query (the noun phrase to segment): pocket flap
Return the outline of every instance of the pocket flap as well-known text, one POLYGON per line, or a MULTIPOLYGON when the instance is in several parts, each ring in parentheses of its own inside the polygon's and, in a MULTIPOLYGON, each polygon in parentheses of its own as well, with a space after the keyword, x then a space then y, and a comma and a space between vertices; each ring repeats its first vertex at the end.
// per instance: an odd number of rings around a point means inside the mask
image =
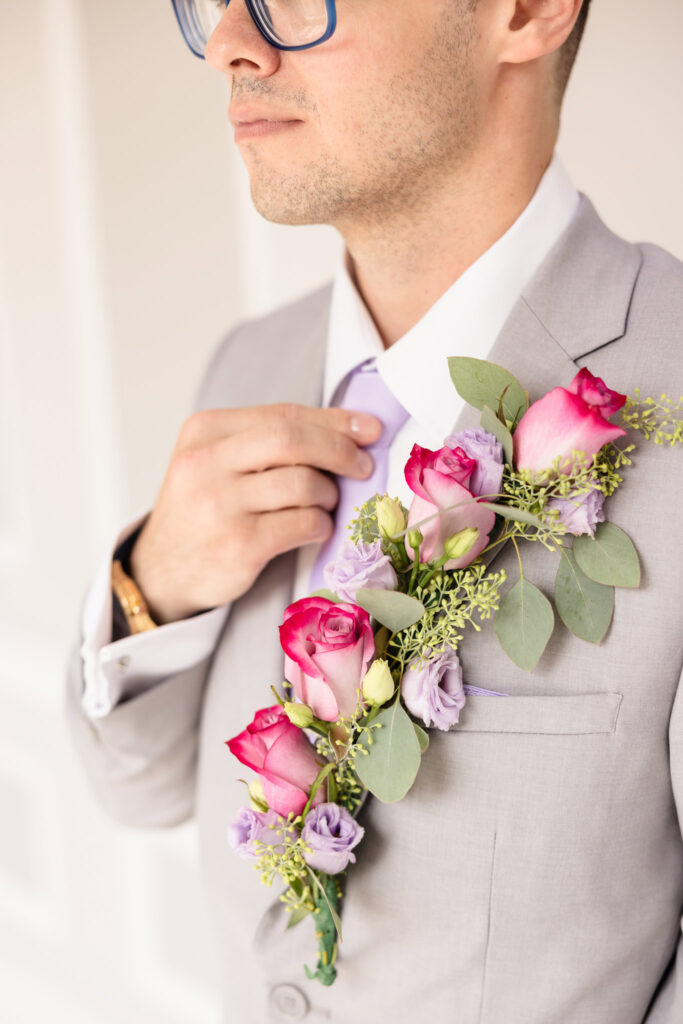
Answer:
POLYGON ((451 731, 541 734, 581 734, 614 733, 623 695, 617 693, 589 693, 569 696, 510 696, 503 698, 474 695, 469 696, 460 716, 460 721, 451 731))

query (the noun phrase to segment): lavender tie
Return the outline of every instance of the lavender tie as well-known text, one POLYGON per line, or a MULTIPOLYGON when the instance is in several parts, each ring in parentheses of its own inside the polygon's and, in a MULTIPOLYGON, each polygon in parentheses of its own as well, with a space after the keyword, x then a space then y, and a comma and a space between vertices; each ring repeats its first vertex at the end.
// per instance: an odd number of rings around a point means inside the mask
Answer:
POLYGON ((328 541, 324 543, 318 555, 311 574, 310 590, 314 591, 325 587, 323 572, 325 565, 334 559, 344 540, 349 536, 348 525, 354 517, 354 510, 376 493, 384 493, 387 485, 389 449, 398 431, 408 419, 408 413, 384 384, 374 365, 362 364, 351 373, 341 407, 373 414, 383 422, 384 429, 378 441, 365 448, 374 461, 373 471, 369 478, 359 480, 343 477, 335 477, 339 492, 339 499, 335 514, 334 532, 328 541))

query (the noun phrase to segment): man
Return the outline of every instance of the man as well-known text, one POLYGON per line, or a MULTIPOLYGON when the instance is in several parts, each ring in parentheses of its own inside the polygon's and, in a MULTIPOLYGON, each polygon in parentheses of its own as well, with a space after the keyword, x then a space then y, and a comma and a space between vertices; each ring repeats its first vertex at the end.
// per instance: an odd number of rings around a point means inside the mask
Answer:
MULTIPOLYGON (((388 491, 406 496, 400 472, 413 441, 436 449, 453 427, 477 422, 452 391, 444 359, 458 353, 490 358, 513 371, 536 398, 586 365, 617 391, 656 394, 674 385, 683 308, 683 270, 673 258, 651 246, 630 246, 608 231, 553 157, 561 100, 586 17, 580 0, 347 0, 269 5, 237 0, 230 4, 175 3, 190 46, 231 83, 230 115, 258 210, 273 221, 334 224, 346 241, 347 257, 332 286, 229 336, 205 374, 197 410, 180 431, 155 507, 119 537, 114 636, 109 554, 89 593, 69 681, 69 709, 76 742, 98 797, 118 820, 141 826, 169 826, 197 813, 203 865, 220 946, 227 1021, 423 1021, 465 1024, 669 1024, 683 1020, 683 964, 677 961, 683 893, 683 846, 677 815, 683 796, 683 708, 676 698, 680 670, 681 536, 668 525, 683 496, 677 453, 641 443, 628 479, 608 505, 608 515, 635 539, 645 570, 640 591, 619 591, 614 623, 600 648, 556 631, 536 671, 527 675, 504 658, 489 627, 467 638, 461 650, 466 682, 510 695, 503 701, 471 696, 455 731, 435 734, 412 792, 396 806, 369 800, 361 813, 366 835, 346 885, 339 976, 331 990, 306 980, 301 965, 312 960, 310 929, 286 930, 283 906, 226 847, 225 828, 244 799, 223 741, 241 731, 283 673, 277 628, 287 603, 306 592, 318 546, 333 534, 333 513, 345 479, 367 480, 374 467, 366 452, 383 428, 370 411, 343 408, 346 385, 358 365, 374 359, 380 377, 408 415, 389 452, 388 491), (127 589, 149 608, 122 611, 127 589)), ((550 592, 556 563, 538 544, 524 550, 525 572, 550 592)), ((514 579, 515 553, 504 550, 496 562, 514 579)))

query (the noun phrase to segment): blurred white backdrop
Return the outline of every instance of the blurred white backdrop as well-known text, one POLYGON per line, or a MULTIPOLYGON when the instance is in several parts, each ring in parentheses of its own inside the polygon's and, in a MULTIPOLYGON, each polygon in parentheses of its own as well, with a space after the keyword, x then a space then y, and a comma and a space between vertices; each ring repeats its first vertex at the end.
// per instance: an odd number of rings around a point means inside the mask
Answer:
MULTIPOLYGON (((328 279, 341 248, 331 229, 268 226, 251 209, 246 178, 230 141, 225 84, 183 47, 168 0, 35 0, 0 0, 0 625, 0 803, 4 820, 0 853, 0 1015, 7 1024, 34 1024, 49 1017, 51 1023, 212 1024, 220 1019, 215 990, 218 965, 205 919, 192 824, 159 835, 129 832, 107 820, 92 799, 65 736, 62 708, 66 654, 75 637, 82 594, 100 553, 120 525, 150 506, 210 351, 234 322, 278 305, 328 279)), ((610 226, 628 238, 654 240, 683 257, 683 205, 680 200, 683 7, 678 0, 596 0, 567 100, 560 149, 577 185, 589 194, 610 226)))

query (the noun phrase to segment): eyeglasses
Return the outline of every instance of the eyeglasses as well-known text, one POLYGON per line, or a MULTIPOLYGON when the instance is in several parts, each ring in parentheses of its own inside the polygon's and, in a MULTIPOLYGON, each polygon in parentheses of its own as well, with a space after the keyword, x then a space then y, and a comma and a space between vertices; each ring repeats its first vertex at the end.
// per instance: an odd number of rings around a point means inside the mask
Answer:
MULTIPOLYGON (((280 50, 293 51, 306 49, 321 44, 332 35, 336 27, 336 13, 335 0, 244 0, 252 19, 263 38, 272 46, 280 50)), ((230 0, 172 0, 176 16, 187 45, 197 57, 204 59, 208 40, 217 27, 230 0)))

